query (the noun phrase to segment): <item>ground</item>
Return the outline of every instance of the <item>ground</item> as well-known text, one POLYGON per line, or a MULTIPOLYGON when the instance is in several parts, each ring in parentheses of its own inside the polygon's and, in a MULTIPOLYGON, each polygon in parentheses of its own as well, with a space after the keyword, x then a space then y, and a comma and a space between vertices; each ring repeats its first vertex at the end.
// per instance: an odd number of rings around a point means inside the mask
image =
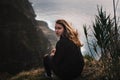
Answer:
MULTIPOLYGON (((7 73, 3 72, 5 73, 0 73, 0 80, 50 80, 48 79, 44 76, 44 74, 45 72, 43 67, 39 67, 39 68, 28 70, 30 71, 23 71, 17 74, 13 75, 10 74, 6 72, 7 73)), ((85 59, 85 66, 81 75, 78 79, 74 79, 77 80, 100 80, 101 75, 103 71, 104 70, 100 69, 100 63, 98 61, 92 60, 92 61, 85 59)), ((55 80, 59 80, 55 75, 54 78, 55 80)))

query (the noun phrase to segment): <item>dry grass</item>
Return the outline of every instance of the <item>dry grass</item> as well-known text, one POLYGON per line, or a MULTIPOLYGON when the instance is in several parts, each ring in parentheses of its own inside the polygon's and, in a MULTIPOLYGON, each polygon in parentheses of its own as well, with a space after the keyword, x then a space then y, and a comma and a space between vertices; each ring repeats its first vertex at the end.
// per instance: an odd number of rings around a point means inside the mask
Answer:
MULTIPOLYGON (((102 78, 104 74, 103 73, 104 69, 102 67, 100 62, 94 60, 90 61, 86 59, 85 60, 85 66, 83 71, 81 77, 80 77, 77 79, 75 80, 98 80, 102 79, 102 78)), ((0 80, 50 80, 48 79, 43 76, 44 72, 44 68, 36 68, 38 69, 33 69, 29 71, 23 71, 15 75, 11 75, 7 73, 0 73, 0 80)), ((55 80, 57 80, 59 79, 55 77, 55 80)))
POLYGON ((7 73, 0 73, 3 74, 0 78, 0 80, 45 80, 41 78, 44 78, 41 76, 44 72, 44 69, 42 68, 36 68, 38 69, 33 69, 29 71, 23 71, 15 75, 11 75, 7 73), (3 77, 3 75, 4 75, 4 76, 3 77))

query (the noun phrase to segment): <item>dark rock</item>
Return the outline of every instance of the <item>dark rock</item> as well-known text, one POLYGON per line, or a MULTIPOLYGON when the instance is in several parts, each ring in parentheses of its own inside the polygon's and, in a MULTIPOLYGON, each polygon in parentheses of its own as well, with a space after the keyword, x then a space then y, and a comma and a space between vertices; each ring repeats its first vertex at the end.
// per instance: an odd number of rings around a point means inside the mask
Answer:
POLYGON ((39 29, 38 31, 36 26, 38 25, 35 19, 35 14, 33 9, 31 5, 28 0, 1 0, 0 3, 0 11, 1 9, 0 16, 0 72, 6 72, 15 73, 19 72, 23 70, 27 70, 33 68, 38 67, 40 66, 42 62, 42 58, 44 54, 49 52, 49 50, 48 45, 49 47, 51 46, 49 41, 48 40, 44 35, 44 33, 39 29))

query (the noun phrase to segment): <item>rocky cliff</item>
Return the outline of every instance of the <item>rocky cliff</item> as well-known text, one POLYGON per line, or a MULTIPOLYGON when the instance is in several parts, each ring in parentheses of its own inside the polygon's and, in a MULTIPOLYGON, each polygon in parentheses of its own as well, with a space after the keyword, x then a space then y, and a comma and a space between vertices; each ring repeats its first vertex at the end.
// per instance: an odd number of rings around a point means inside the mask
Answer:
POLYGON ((48 40, 44 35, 44 34, 41 29, 39 29, 35 26, 38 26, 36 19, 35 21, 35 16, 36 16, 32 7, 28 0, 1 0, 0 3, 0 39, 0 72, 5 72, 16 73, 20 71, 25 70, 31 69, 31 68, 40 66, 42 61, 43 54, 48 53, 49 49, 48 45, 49 46, 51 46, 49 41, 48 40))
POLYGON ((52 48, 54 48, 58 39, 54 31, 49 28, 47 22, 43 21, 37 21, 38 23, 38 28, 40 28, 43 32, 44 33, 46 38, 50 41, 52 48))

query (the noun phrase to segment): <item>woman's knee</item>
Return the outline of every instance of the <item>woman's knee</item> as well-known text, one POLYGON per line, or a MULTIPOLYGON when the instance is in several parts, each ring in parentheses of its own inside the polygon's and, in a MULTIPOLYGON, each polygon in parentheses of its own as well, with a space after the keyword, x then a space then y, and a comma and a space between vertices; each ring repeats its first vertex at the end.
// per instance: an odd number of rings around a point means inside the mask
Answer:
POLYGON ((45 60, 49 58, 49 54, 45 54, 43 57, 43 60, 45 60))

